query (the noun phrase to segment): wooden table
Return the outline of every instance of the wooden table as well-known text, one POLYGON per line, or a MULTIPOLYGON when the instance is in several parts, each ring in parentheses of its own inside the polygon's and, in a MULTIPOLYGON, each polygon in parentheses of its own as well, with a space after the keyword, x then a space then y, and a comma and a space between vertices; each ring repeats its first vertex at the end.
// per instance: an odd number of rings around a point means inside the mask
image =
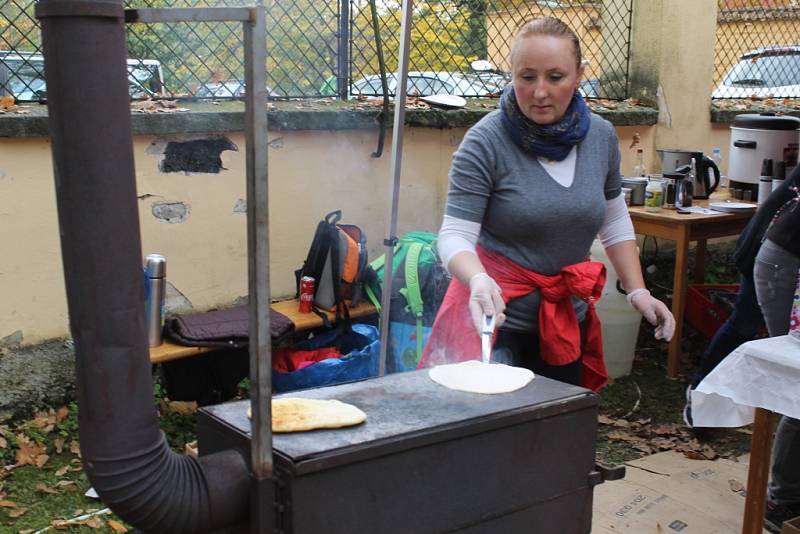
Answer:
MULTIPOLYGON (((220 347, 196 347, 180 345, 165 339, 161 346, 150 348, 150 359, 152 364, 162 363, 173 360, 191 357, 204 353, 220 349, 220 347)), ((272 303, 270 308, 289 318, 294 323, 296 332, 308 330, 322 326, 323 322, 322 318, 314 313, 300 313, 298 309, 299 303, 297 299, 291 299, 272 303)), ((359 305, 350 309, 350 318, 356 318, 376 313, 376 308, 365 298, 359 305)), ((335 319, 335 312, 325 312, 332 323, 335 319)))
MULTIPOLYGON (((689 242, 697 241, 695 268, 693 275, 695 283, 704 282, 706 244, 708 239, 713 238, 739 235, 755 212, 707 215, 699 214, 680 214, 674 209, 662 209, 658 212, 648 212, 641 206, 630 206, 629 211, 636 233, 676 241, 676 258, 673 279, 673 293, 671 309, 676 321, 675 333, 669 345, 667 368, 668 376, 675 377, 679 369, 683 320, 688 277, 687 269, 689 242)), ((729 198, 727 190, 722 194, 715 193, 710 200, 695 200, 694 205, 706 207, 710 201, 723 201, 729 198)))

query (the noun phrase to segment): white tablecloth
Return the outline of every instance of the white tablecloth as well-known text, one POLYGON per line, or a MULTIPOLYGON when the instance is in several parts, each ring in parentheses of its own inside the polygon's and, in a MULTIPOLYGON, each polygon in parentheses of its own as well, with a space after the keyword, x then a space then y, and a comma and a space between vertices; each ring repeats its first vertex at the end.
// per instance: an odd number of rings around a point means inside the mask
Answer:
POLYGON ((724 359, 699 385, 692 393, 692 412, 693 424, 698 427, 738 427, 752 423, 755 407, 764 408, 777 413, 800 419, 800 340, 787 335, 751 341, 742 345, 724 359))

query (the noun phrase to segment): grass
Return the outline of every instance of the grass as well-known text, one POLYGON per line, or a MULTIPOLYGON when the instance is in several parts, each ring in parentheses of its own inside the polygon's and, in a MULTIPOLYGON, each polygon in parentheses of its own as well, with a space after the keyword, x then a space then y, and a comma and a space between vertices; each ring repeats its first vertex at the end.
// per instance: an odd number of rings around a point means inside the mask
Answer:
MULTIPOLYGON (((722 429, 696 434, 682 425, 682 412, 686 385, 708 341, 688 325, 684 330, 683 351, 685 355, 677 380, 666 378, 666 344, 654 341, 651 326, 644 324, 641 329, 632 374, 615 381, 600 393, 601 422, 598 433, 597 459, 608 464, 619 464, 664 450, 675 450, 697 458, 735 458, 749 450, 750 435, 747 429, 722 429)), ((90 485, 81 467, 77 449, 77 407, 73 405, 38 415, 31 420, 0 421, 0 533, 32 532, 53 525, 54 521, 73 518, 105 507, 101 502, 83 496, 90 485), (27 458, 34 461, 45 453, 48 457, 42 466, 30 465, 15 466, 26 443, 30 453, 27 458), (14 503, 14 507, 3 505, 4 501, 14 503), (11 517, 23 508, 25 513, 11 517)), ((173 450, 183 451, 186 443, 195 440, 194 416, 184 403, 169 403, 160 384, 155 385, 154 398, 159 407, 161 425, 173 450)), ((644 248, 645 265, 656 265, 656 275, 648 282, 655 295, 669 302, 674 253, 656 250, 651 245, 644 248)), ((738 277, 730 261, 732 247, 730 243, 711 246, 706 270, 708 283, 735 283, 738 277)), ((60 531, 79 533, 117 532, 126 527, 112 513, 84 520, 84 524, 74 524, 60 531)))
MULTIPOLYGON (((81 467, 78 442, 77 406, 73 403, 56 411, 38 413, 33 419, 0 423, 0 434, 6 441, 0 441, 0 467, 0 490, 0 533, 32 533, 42 529, 74 533, 110 533, 123 532, 130 527, 112 513, 92 515, 106 508, 102 501, 84 496, 91 485, 81 467)), ((195 439, 194 416, 184 403, 170 403, 163 395, 161 386, 156 384, 153 398, 159 407, 161 426, 174 450, 183 451, 186 443, 195 439)))

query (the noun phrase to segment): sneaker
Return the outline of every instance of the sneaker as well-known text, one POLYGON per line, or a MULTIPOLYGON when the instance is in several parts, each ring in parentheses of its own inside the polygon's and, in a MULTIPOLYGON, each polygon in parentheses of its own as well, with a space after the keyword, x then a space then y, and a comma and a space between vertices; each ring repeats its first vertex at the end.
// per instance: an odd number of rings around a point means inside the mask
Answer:
POLYGON ((766 506, 764 520, 764 525, 765 529, 774 534, 779 534, 784 522, 800 516, 800 503, 792 505, 780 505, 768 500, 766 506))
POLYGON ((686 402, 683 411, 683 418, 684 422, 687 427, 692 428, 693 426, 693 422, 691 412, 691 393, 693 389, 691 384, 688 384, 686 390, 686 402))

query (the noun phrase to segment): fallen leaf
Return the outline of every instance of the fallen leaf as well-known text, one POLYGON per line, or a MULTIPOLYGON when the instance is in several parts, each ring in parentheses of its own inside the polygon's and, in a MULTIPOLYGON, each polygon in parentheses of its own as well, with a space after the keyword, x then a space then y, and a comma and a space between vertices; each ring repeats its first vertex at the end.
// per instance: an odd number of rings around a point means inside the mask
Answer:
POLYGON ((70 442, 69 448, 70 452, 80 457, 81 455, 79 442, 76 440, 74 440, 70 442))
POLYGON ((52 527, 59 530, 63 530, 68 528, 73 524, 74 524, 72 521, 68 520, 55 520, 51 521, 51 527, 52 527))
POLYGON ((69 470, 69 466, 65 465, 55 471, 55 476, 60 477, 64 476, 69 470))
POLYGON ((0 436, 0 449, 5 449, 7 446, 7 441, 1 434, 0 436))
POLYGON ((615 422, 614 421, 613 419, 604 415, 599 415, 598 418, 598 423, 600 424, 611 425, 615 422))
POLYGON ((607 437, 612 440, 616 441, 637 442, 642 439, 632 435, 624 432, 617 431, 613 431, 608 433, 607 437))
POLYGON ((169 413, 175 413, 185 415, 192 415, 197 411, 198 407, 196 402, 192 401, 171 401, 166 403, 166 408, 165 410, 169 413))
POLYGON ((17 435, 19 446, 15 456, 17 466, 28 465, 36 465, 40 467, 39 462, 40 456, 45 456, 45 462, 47 458, 45 454, 46 447, 42 444, 31 441, 28 437, 22 434, 17 435))
POLYGON ((28 510, 27 508, 14 508, 8 512, 9 517, 13 518, 17 518, 25 514, 28 510))
POLYGON ((0 507, 5 508, 15 508, 18 506, 15 502, 7 500, 0 500, 0 507))
POLYGON ((652 432, 659 435, 675 435, 680 433, 680 431, 677 424, 662 424, 651 428, 652 432))
POLYGON ((718 456, 715 450, 706 444, 701 450, 701 454, 707 459, 709 460, 713 460, 718 456))
POLYGON ((35 485, 35 487, 38 491, 48 494, 54 495, 58 495, 59 493, 58 491, 50 487, 43 483, 39 483, 35 485))
POLYGON ((125 526, 118 522, 114 520, 108 520, 107 522, 109 527, 116 532, 121 533, 128 532, 128 530, 125 526))
POLYGON ((54 448, 57 454, 61 454, 62 453, 65 441, 64 439, 59 437, 54 440, 53 443, 54 448))
POLYGON ((684 451, 683 453, 685 457, 694 460, 706 460, 706 458, 703 454, 698 451, 694 450, 687 450, 689 451, 684 451))
POLYGON ((652 440, 654 446, 661 450, 670 450, 675 448, 676 444, 673 440, 664 438, 659 438, 652 440))
POLYGON ((82 522, 85 525, 91 528, 96 529, 101 529, 104 525, 104 521, 100 517, 94 516, 82 522))
POLYGON ((56 483, 57 486, 61 487, 74 486, 76 485, 75 481, 69 480, 61 480, 56 483))
POLYGON ((39 468, 43 467, 47 462, 49 460, 49 456, 46 454, 42 454, 38 456, 37 456, 35 460, 35 465, 39 468))
POLYGON ((57 412, 56 414, 57 420, 59 423, 63 421, 69 414, 69 408, 66 406, 62 406, 57 412))
POLYGON ((624 419, 619 419, 613 422, 614 426, 622 428, 628 428, 632 425, 631 424, 630 422, 624 419))
POLYGON ((47 412, 38 412, 32 422, 34 426, 43 430, 48 433, 52 431, 55 427, 56 421, 56 413, 51 409, 47 412))

